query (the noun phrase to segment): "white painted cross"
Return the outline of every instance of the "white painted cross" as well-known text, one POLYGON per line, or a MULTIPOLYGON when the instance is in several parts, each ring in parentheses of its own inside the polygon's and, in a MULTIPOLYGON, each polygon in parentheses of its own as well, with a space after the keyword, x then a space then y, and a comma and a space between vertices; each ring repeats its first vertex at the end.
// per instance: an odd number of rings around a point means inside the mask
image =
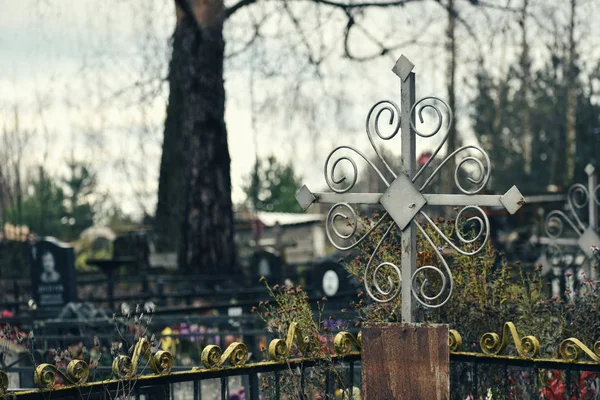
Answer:
POLYGON ((363 153, 351 146, 338 146, 329 155, 325 163, 325 180, 332 193, 312 193, 305 184, 298 192, 296 198, 305 211, 313 203, 333 204, 326 219, 326 233, 333 246, 340 250, 353 249, 384 221, 389 224, 365 267, 364 283, 367 292, 374 301, 382 303, 391 301, 402 291, 402 321, 414 322, 415 304, 412 297, 425 307, 433 308, 443 306, 451 296, 453 286, 452 273, 441 252, 417 220, 426 222, 456 251, 466 255, 473 255, 483 249, 488 239, 490 230, 488 218, 480 206, 501 206, 513 215, 525 201, 515 185, 503 195, 479 195, 486 185, 491 174, 489 157, 480 147, 470 145, 464 146, 447 155, 420 187, 415 182, 427 170, 447 140, 452 119, 452 110, 439 98, 427 97, 415 103, 415 75, 411 70, 415 67, 405 56, 401 56, 391 70, 401 79, 401 107, 390 101, 379 101, 368 113, 366 129, 371 145, 393 180, 389 182, 378 168, 363 153), (481 246, 470 252, 462 250, 443 234, 423 209, 424 205, 441 206, 463 206, 456 218, 457 236, 462 243, 474 243, 483 236, 481 246), (333 155, 339 151, 350 151, 362 158, 375 170, 387 187, 383 193, 349 193, 356 183, 358 176, 357 164, 350 156, 340 156, 331 163, 333 155), (334 236, 344 240, 351 239, 357 234, 358 218, 351 204, 380 204, 386 212, 365 234, 347 247, 334 241, 334 236), (454 181, 461 194, 430 194, 422 192, 443 167, 460 152, 467 154, 456 165, 454 181), (370 267, 380 247, 395 224, 401 231, 402 250, 401 257, 401 269, 389 262, 380 263, 372 272, 370 267), (427 139, 441 132, 444 118, 437 102, 443 103, 448 119, 441 142, 427 162, 416 172, 416 135, 427 139), (373 133, 383 140, 392 139, 400 130, 401 136, 402 167, 399 175, 392 169, 375 145, 373 133), (444 268, 429 265, 416 267, 416 242, 418 229, 433 248, 444 268), (479 231, 475 238, 465 238, 457 227, 466 210, 480 215, 466 219, 479 223, 479 231), (430 133, 420 132, 415 125, 415 114, 423 124, 423 112, 428 107, 437 114, 437 127, 430 133), (435 296, 425 289, 429 282, 425 279, 418 288, 418 276, 426 271, 434 271, 442 281, 435 296), (393 132, 386 136, 379 131, 379 118, 384 111, 391 113, 389 124, 394 126, 393 132), (349 163, 354 174, 350 180, 344 175, 337 177, 335 170, 342 161, 349 163), (336 225, 337 218, 350 220, 350 233, 341 232, 336 225), (380 271, 392 270, 399 278, 394 282, 390 277, 382 283, 380 271), (459 170, 468 175, 466 189, 459 181, 459 170), (472 155, 473 151, 479 152, 484 161, 472 155))
MULTIPOLYGON (((600 203, 597 192, 600 187, 597 183, 596 171, 592 164, 588 164, 584 169, 588 177, 587 187, 579 183, 570 187, 567 196, 567 208, 570 215, 561 210, 552 210, 545 219, 544 226, 546 236, 539 237, 535 235, 530 238, 531 243, 543 244, 547 249, 552 249, 554 253, 562 259, 562 247, 579 249, 586 257, 591 258, 594 254, 593 247, 600 246, 600 238, 597 233, 598 225, 598 207, 600 203), (579 211, 587 206, 588 210, 588 219, 586 224, 580 217, 579 211), (572 231, 571 237, 563 237, 565 221, 572 231)), ((550 264, 544 251, 537 262, 544 265, 545 269, 550 269, 550 264)), ((594 278, 594 270, 592 269, 590 277, 594 278)))

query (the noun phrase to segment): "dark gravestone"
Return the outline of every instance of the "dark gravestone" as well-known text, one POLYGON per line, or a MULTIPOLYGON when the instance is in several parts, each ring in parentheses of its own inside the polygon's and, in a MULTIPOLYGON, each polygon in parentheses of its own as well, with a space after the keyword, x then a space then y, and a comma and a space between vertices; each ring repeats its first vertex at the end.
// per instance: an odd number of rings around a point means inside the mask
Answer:
POLYGON ((57 316, 66 304, 77 300, 75 260, 74 247, 50 237, 46 237, 32 246, 31 250, 32 264, 31 273, 33 298, 37 305, 36 315, 43 318, 47 317, 52 318, 57 316))
POLYGON ((113 258, 134 258, 137 262, 137 267, 131 268, 130 269, 138 273, 145 273, 148 266, 149 266, 150 246, 150 239, 148 235, 145 231, 131 231, 118 236, 113 243, 113 258))
POLYGON ((254 252, 251 257, 250 261, 253 277, 253 279, 257 279, 261 277, 265 277, 269 283, 275 284, 276 283, 282 283, 278 281, 281 277, 282 260, 278 253, 273 252, 263 249, 254 252))
POLYGON ((348 274, 343 265, 332 260, 322 260, 324 261, 317 262, 312 269, 312 287, 314 291, 314 295, 318 297, 324 296, 329 297, 333 297, 340 293, 348 292, 350 285, 348 274))

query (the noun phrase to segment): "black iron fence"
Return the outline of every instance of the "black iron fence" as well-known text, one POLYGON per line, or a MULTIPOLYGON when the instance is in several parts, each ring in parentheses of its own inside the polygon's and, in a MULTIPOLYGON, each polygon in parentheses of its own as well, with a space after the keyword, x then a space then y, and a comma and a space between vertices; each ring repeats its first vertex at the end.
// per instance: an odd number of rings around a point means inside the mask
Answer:
MULTIPOLYGON (((36 388, 14 394, 21 398, 108 398, 185 399, 227 399, 290 398, 290 393, 305 393, 309 399, 360 399, 360 337, 355 332, 341 332, 324 339, 324 355, 319 358, 302 358, 301 335, 288 334, 286 340, 278 339, 264 329, 259 318, 255 314, 233 317, 224 315, 202 316, 188 316, 184 322, 214 329, 206 331, 160 333, 157 338, 194 342, 197 346, 197 357, 184 366, 177 365, 175 348, 163 348, 153 354, 144 339, 136 339, 127 331, 117 336, 125 343, 136 343, 135 349, 123 352, 129 356, 114 355, 104 364, 91 369, 80 359, 65 369, 52 366, 52 359, 32 357, 30 366, 13 365, 6 369, 11 380, 18 374, 25 383, 4 385, 0 372, 0 392, 7 387, 14 392, 19 388, 36 388)), ((600 399, 600 342, 586 344, 575 338, 565 339, 550 356, 547 345, 542 356, 540 342, 533 336, 520 337, 514 325, 508 321, 501 334, 487 333, 481 336, 478 347, 474 342, 466 346, 457 330, 450 330, 450 367, 451 398, 464 400, 495 399, 600 399)), ((44 321, 37 327, 39 338, 35 343, 35 352, 80 341, 90 345, 93 334, 101 341, 111 341, 116 337, 114 332, 94 332, 85 330, 88 325, 96 330, 99 322, 111 327, 115 321, 79 321, 81 331, 69 334, 52 334, 62 329, 71 330, 75 324, 71 321, 44 321)), ((156 315, 152 325, 160 326, 182 321, 181 316, 156 315)))
POLYGON ((51 391, 30 390, 13 393, 19 399, 66 399, 112 399, 117 398, 154 399, 190 399, 199 400, 222 399, 226 400, 241 399, 255 400, 270 398, 278 399, 292 392, 299 393, 309 393, 310 398, 318 397, 325 399, 341 398, 358 400, 357 391, 360 380, 360 352, 343 355, 335 355, 328 359, 327 367, 323 367, 323 360, 289 359, 283 362, 271 361, 213 369, 200 369, 174 370, 168 374, 160 375, 141 375, 129 380, 96 381, 77 386, 54 387, 51 391), (319 378, 314 379, 314 370, 318 370, 319 378))
MULTIPOLYGON (((326 361, 296 358, 283 361, 272 361, 220 368, 188 369, 174 367, 169 374, 143 375, 143 367, 138 371, 140 376, 127 380, 103 380, 72 387, 56 387, 49 391, 32 390, 15 393, 18 399, 105 399, 109 398, 222 400, 247 399, 271 399, 294 398, 294 394, 304 393, 308 399, 360 399, 360 353, 353 352, 345 355, 334 355, 326 361)), ((600 363, 552 359, 542 360, 505 356, 489 356, 471 353, 451 353, 451 399, 479 399, 594 399, 600 396, 598 386, 600 363)), ((110 372, 108 368, 101 368, 95 373, 102 375, 110 372)))

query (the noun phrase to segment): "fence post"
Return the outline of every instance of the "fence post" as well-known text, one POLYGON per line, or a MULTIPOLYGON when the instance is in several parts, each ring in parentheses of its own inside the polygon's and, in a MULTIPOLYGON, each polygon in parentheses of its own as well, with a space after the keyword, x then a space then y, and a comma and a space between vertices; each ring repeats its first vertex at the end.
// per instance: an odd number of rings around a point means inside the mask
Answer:
POLYGON ((410 323, 366 323, 362 330, 362 353, 361 357, 362 373, 362 388, 363 398, 370 400, 408 399, 415 400, 449 400, 449 360, 448 325, 430 325, 410 323))

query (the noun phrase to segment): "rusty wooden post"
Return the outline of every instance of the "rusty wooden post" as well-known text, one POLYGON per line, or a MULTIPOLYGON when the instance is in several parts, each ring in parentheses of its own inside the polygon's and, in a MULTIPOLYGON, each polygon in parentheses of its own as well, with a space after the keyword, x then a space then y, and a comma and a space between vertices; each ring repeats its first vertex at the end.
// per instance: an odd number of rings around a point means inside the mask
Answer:
POLYGON ((374 400, 408 399, 413 400, 449 400, 449 360, 448 325, 430 325, 410 323, 366 323, 362 330, 362 353, 361 357, 362 371, 362 387, 363 399, 374 400))

